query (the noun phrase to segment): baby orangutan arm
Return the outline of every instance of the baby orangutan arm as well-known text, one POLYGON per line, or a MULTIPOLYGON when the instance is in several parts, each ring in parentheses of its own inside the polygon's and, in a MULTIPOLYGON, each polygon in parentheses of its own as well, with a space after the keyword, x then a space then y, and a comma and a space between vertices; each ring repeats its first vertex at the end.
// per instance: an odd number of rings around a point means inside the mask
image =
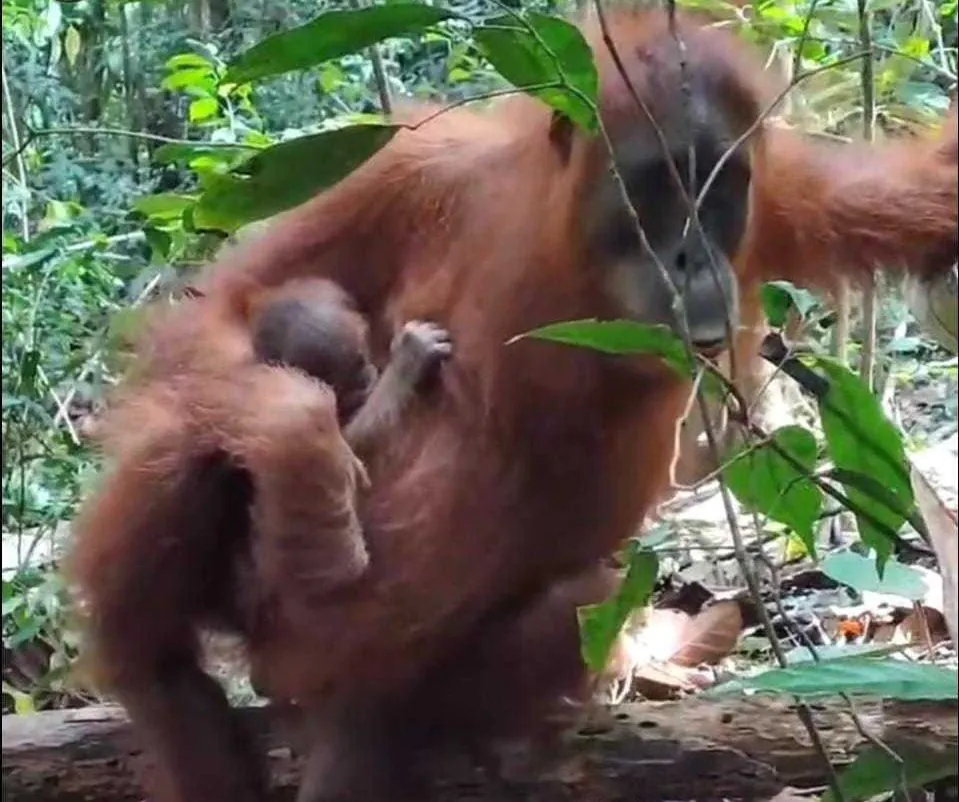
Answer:
POLYGON ((366 401, 344 428, 345 439, 355 451, 362 451, 395 426, 417 391, 433 376, 438 365, 453 352, 449 332, 435 324, 422 321, 411 321, 404 326, 392 341, 390 360, 366 401))

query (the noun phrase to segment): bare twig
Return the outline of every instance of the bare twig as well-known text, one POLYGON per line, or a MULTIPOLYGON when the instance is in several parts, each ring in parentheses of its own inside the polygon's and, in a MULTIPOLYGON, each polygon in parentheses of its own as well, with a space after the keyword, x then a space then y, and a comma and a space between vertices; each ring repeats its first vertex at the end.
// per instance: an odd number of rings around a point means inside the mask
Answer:
MULTIPOLYGON (((595 8, 604 43, 613 59, 614 65, 622 78, 633 102, 650 125, 664 156, 664 160, 669 174, 687 208, 685 226, 694 225, 706 248, 711 272, 715 285, 719 291, 727 323, 727 335, 731 337, 730 320, 730 300, 726 296, 721 276, 721 270, 699 219, 699 205, 693 201, 673 159, 668 140, 642 96, 635 89, 610 33, 601 0, 595 0, 595 8)), ((672 298, 672 311, 687 350, 692 353, 693 349, 681 294, 668 271, 661 263, 657 256, 653 254, 661 278, 670 290, 672 298)), ((677 46, 681 76, 685 76, 686 61, 684 44, 677 33, 675 22, 675 9, 673 5, 669 14, 670 31, 677 46)), ((633 206, 620 177, 618 182, 628 209, 633 206)), ((611 142, 603 131, 611 161, 615 166, 615 153, 611 142)), ((637 215, 633 224, 641 234, 641 241, 646 238, 637 215)), ((682 77, 684 104, 689 100, 684 95, 689 91, 688 82, 682 77)), ((692 175, 695 167, 692 157, 688 166, 692 175)), ((643 248, 652 253, 646 241, 643 248)), ((691 189, 695 196, 695 187, 691 189)))
MULTIPOLYGON (((786 666, 785 655, 778 641, 770 618, 762 603, 760 587, 747 555, 728 487, 720 472, 719 482, 724 509, 733 537, 735 551, 751 593, 757 604, 757 612, 781 665, 786 666)), ((648 242, 626 187, 615 165, 615 153, 607 136, 606 138, 612 161, 611 169, 618 180, 625 206, 630 212, 642 245, 650 254, 662 274, 667 287, 671 287, 674 296, 673 311, 686 348, 690 353, 694 353, 680 295, 667 270, 656 257, 648 242)), ((633 86, 617 52, 607 25, 601 0, 595 0, 595 7, 604 41, 623 80, 629 89, 634 101, 643 111, 657 133, 666 161, 675 169, 668 144, 646 105, 633 86)), ((797 699, 798 714, 828 773, 830 786, 839 801, 844 799, 835 771, 829 760, 822 740, 809 710, 801 700, 797 699)), ((697 386, 694 390, 709 448, 716 465, 722 462, 716 435, 709 417, 708 406, 701 387, 697 386)), ((714 169, 695 203, 690 203, 690 218, 697 220, 699 207, 711 182, 721 169, 723 160, 728 158, 763 122, 766 116, 761 114, 750 130, 728 149, 714 169)), ((671 32, 676 39, 681 61, 684 59, 685 47, 676 35, 675 6, 668 0, 671 32)), ((685 184, 679 175, 677 184, 681 192, 685 193, 685 184)), ((727 332, 732 327, 727 304, 727 332)), ((745 413, 745 404, 740 403, 740 410, 745 413)))
MULTIPOLYGON (((814 662, 821 663, 821 658, 815 645, 804 629, 798 625, 782 604, 779 571, 775 564, 760 548, 758 552, 760 560, 764 563, 769 571, 773 587, 773 597, 777 612, 786 626, 809 653, 814 662)), ((908 796, 908 783, 903 759, 895 750, 869 731, 864 724, 852 697, 847 692, 840 692, 839 695, 847 705, 849 716, 860 737, 888 755, 899 767, 901 790, 908 796)))
MULTIPOLYGON (((24 192, 28 191, 26 162, 23 157, 23 153, 26 143, 21 140, 12 98, 5 61, 0 64, 0 74, 2 74, 2 90, 4 102, 4 110, 8 121, 13 152, 5 158, 3 164, 6 165, 10 159, 15 160, 19 180, 24 192)), ((26 243, 30 238, 28 201, 24 198, 20 205, 21 236, 26 243)))
POLYGON ((61 135, 66 136, 91 135, 120 136, 167 144, 183 145, 196 147, 225 148, 250 147, 235 143, 216 142, 178 138, 142 131, 134 131, 126 129, 94 126, 70 126, 28 130, 26 138, 22 141, 19 148, 4 158, 4 165, 21 154, 24 149, 35 139, 40 137, 61 135))
MULTIPOLYGON (((866 142, 874 141, 876 108, 874 86, 874 55, 872 50, 870 25, 871 19, 866 6, 866 0, 857 0, 860 38, 862 50, 866 53, 861 65, 861 75, 863 102, 863 135, 866 142)), ((861 355, 860 374, 864 382, 870 390, 874 390, 874 381, 877 339, 877 285, 875 271, 871 281, 863 294, 863 307, 862 311, 865 334, 861 355)))
POLYGON ((919 6, 921 11, 933 33, 936 40, 936 52, 940 60, 940 68, 954 79, 955 75, 954 71, 950 70, 947 54, 947 48, 944 41, 942 26, 937 18, 936 10, 934 4, 928 0, 919 0, 919 6))
MULTIPOLYGON (((97 348, 87 359, 82 366, 73 384, 62 400, 60 407, 54 419, 54 424, 68 420, 66 414, 73 400, 79 391, 82 383, 86 378, 87 374, 91 371, 102 356, 103 348, 97 348)), ((139 306, 153 291, 162 279, 159 274, 151 279, 131 304, 131 309, 139 306)))
POLYGON ((856 61, 863 57, 863 52, 857 52, 793 77, 792 81, 774 97, 753 123, 731 144, 717 162, 704 184, 697 198, 697 205, 701 205, 707 193, 721 170, 733 153, 753 135, 772 113, 786 95, 802 83, 812 77, 856 61))
POLYGON ((812 0, 803 21, 803 27, 795 47, 794 54, 791 78, 803 74, 802 65, 802 52, 809 38, 809 31, 811 22, 815 15, 819 0, 812 0))
MULTIPOLYGON (((760 585, 747 551, 729 489, 724 476, 721 472, 718 478, 724 510, 733 540, 735 555, 742 571, 759 620, 777 661, 783 669, 789 665, 763 599, 760 585)), ((829 759, 823 740, 816 726, 809 708, 799 696, 795 698, 797 715, 805 728, 812 744, 826 769, 830 787, 838 802, 845 802, 845 796, 834 767, 829 759)), ((706 399, 700 390, 697 394, 707 440, 713 458, 718 464, 722 459, 715 433, 706 413, 706 399)))
POLYGON ((848 358, 849 325, 850 311, 850 294, 849 283, 843 278, 839 278, 835 292, 836 319, 833 325, 831 340, 831 353, 843 364, 847 364, 848 358))
MULTIPOLYGON (((379 46, 374 44, 367 49, 366 53, 371 62, 375 82, 380 103, 381 112, 385 115, 392 115, 393 107, 388 81, 379 46)), ((350 5, 355 9, 365 8, 368 4, 362 0, 351 0, 350 5)))
POLYGON ((457 108, 473 103, 505 96, 534 92, 552 88, 559 88, 565 85, 560 81, 551 81, 544 83, 493 90, 453 101, 415 123, 411 124, 401 124, 401 127, 410 130, 415 130, 457 108))

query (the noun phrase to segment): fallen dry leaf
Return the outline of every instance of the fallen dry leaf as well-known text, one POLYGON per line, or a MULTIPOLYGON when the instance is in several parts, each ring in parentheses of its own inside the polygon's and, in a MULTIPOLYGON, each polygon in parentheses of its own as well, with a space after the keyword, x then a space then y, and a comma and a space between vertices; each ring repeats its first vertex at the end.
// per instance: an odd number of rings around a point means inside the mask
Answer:
POLYGON ((656 608, 649 610, 642 624, 634 633, 637 651, 635 664, 645 664, 649 662, 667 662, 685 644, 686 631, 692 619, 690 615, 680 610, 656 608))
POLYGON ((922 327, 924 332, 930 335, 940 344, 950 350, 953 354, 957 353, 957 321, 959 321, 959 299, 957 299, 957 270, 955 264, 951 271, 922 279, 911 276, 907 279, 904 286, 906 301, 922 327))
POLYGON ((729 655, 735 648, 744 625, 742 613, 739 603, 733 600, 724 600, 705 608, 688 622, 684 631, 681 645, 671 657, 671 662, 681 666, 689 667, 716 663, 729 655))
POLYGON ((892 643, 904 643, 932 647, 948 639, 949 633, 943 613, 936 609, 924 606, 920 606, 908 614, 895 628, 896 632, 892 639, 892 643))
POLYGON ((642 665, 650 663, 671 663, 677 666, 688 667, 717 663, 734 650, 744 626, 740 604, 734 600, 723 600, 710 605, 694 616, 677 609, 655 609, 648 611, 642 625, 633 632, 633 665, 642 665))
POLYGON ((943 582, 943 611, 954 646, 959 647, 959 578, 959 530, 955 516, 948 510, 923 474, 914 467, 910 472, 917 505, 920 513, 928 529, 939 566, 943 582))

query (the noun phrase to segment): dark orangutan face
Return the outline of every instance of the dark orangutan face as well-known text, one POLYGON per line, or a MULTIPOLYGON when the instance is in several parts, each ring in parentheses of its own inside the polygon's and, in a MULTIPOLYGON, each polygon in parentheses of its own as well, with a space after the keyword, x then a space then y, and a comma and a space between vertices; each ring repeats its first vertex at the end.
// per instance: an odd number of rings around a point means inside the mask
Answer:
MULTIPOLYGON (((608 161, 586 208, 586 243, 591 263, 601 268, 603 284, 623 315, 647 323, 674 325, 671 291, 662 276, 661 264, 682 297, 692 345, 709 352, 722 347, 727 341, 727 319, 734 328, 738 319, 737 286, 731 263, 745 234, 748 214, 750 175, 748 147, 741 146, 724 160, 699 208, 699 225, 690 219, 689 204, 676 180, 681 177, 686 196, 695 200, 723 156, 753 120, 751 98, 730 96, 727 82, 692 63, 687 70, 688 101, 684 105, 682 86, 675 73, 657 73, 658 83, 651 87, 640 75, 635 84, 662 133, 662 140, 634 100, 629 110, 603 115, 615 150, 616 163, 649 244, 643 245, 619 188, 608 171, 608 161)), ((646 61, 655 61, 657 54, 645 54, 646 61)))

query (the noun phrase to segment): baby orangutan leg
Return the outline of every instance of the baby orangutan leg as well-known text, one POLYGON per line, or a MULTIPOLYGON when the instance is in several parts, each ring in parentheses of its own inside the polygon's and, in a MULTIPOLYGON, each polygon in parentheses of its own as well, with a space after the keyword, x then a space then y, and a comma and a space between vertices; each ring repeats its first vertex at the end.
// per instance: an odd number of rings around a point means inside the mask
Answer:
POLYGON ((355 506, 357 483, 362 480, 361 468, 340 429, 334 395, 327 387, 294 370, 257 366, 243 384, 244 400, 225 424, 233 438, 224 448, 250 475, 254 489, 251 508, 252 550, 258 581, 264 594, 274 593, 284 602, 284 614, 309 617, 329 593, 356 580, 368 569, 369 557, 355 506))

